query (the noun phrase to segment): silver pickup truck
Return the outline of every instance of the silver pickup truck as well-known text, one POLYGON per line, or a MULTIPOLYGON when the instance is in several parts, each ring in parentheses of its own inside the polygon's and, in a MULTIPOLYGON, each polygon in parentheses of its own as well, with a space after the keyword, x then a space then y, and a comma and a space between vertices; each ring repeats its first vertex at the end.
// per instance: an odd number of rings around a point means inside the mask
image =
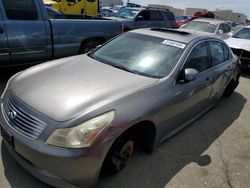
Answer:
POLYGON ((78 54, 86 52, 92 48, 107 41, 109 39, 120 33, 122 28, 121 23, 114 20, 102 19, 103 18, 87 19, 66 19, 65 16, 61 19, 49 18, 42 1, 40 0, 2 0, 0 3, 0 67, 26 64, 27 63, 37 63, 49 60, 78 54))

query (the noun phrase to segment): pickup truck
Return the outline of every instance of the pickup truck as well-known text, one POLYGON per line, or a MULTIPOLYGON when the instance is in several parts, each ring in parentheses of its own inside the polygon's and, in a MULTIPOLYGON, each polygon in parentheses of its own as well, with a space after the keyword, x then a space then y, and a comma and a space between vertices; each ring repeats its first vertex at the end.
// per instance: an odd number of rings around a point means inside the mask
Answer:
POLYGON ((120 23, 114 20, 110 20, 101 18, 87 19, 79 18, 81 19, 65 19, 66 16, 62 14, 63 18, 49 18, 42 0, 2 0, 0 3, 0 67, 3 67, 21 65, 29 63, 33 64, 42 62, 53 59, 84 53, 101 44, 120 33, 123 27, 120 23))
POLYGON ((116 20, 120 22, 124 25, 124 30, 127 31, 134 29, 144 28, 149 27, 158 27, 173 28, 177 28, 175 17, 173 13, 167 9, 162 9, 150 7, 123 7, 116 13, 115 17, 108 17, 111 19, 116 20))

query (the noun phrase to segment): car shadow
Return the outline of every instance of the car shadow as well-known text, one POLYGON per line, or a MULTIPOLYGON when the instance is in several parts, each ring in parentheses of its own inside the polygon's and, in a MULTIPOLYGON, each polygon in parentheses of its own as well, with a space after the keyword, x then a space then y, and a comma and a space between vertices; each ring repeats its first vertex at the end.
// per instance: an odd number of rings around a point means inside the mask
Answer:
POLYGON ((159 146, 153 154, 148 155, 141 152, 137 152, 129 165, 120 173, 112 177, 103 176, 99 182, 98 188, 117 188, 115 187, 124 188, 136 188, 140 187, 147 188, 163 188, 182 168, 191 163, 194 162, 201 166, 205 166, 211 164, 211 159, 209 155, 202 155, 216 139, 222 135, 225 130, 229 128, 232 124, 239 116, 247 100, 240 94, 235 92, 231 97, 222 99, 216 108, 212 109, 203 116, 194 122, 159 146))
MULTIPOLYGON (((201 166, 205 166, 211 163, 211 159, 209 155, 202 155, 215 140, 222 135, 225 130, 229 128, 232 124, 239 116, 247 100, 239 93, 236 92, 229 98, 222 99, 218 106, 210 111, 193 123, 160 145, 154 153, 150 155, 144 154, 143 152, 137 151, 130 163, 123 171, 116 175, 112 176, 103 175, 100 180, 97 186, 99 188, 136 188, 140 187, 147 188, 162 188, 183 168, 192 162, 194 162, 201 166)), ((11 157, 3 143, 2 142, 1 151, 1 155, 3 163, 5 176, 12 188, 30 187, 43 188, 48 188, 50 186, 41 182, 32 176, 27 172, 11 157)))

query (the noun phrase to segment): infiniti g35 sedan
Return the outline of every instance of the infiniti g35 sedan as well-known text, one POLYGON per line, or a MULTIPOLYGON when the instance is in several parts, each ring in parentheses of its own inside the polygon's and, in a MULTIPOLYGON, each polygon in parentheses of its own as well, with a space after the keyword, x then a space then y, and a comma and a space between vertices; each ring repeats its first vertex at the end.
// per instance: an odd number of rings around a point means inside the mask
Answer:
POLYGON ((152 152, 162 141, 168 138, 217 104, 222 96, 229 96, 233 93, 239 82, 239 61, 228 46, 222 40, 208 36, 204 36, 178 30, 172 30, 160 28, 133 30, 113 39, 104 45, 85 55, 75 56, 57 60, 38 65, 16 74, 9 80, 1 99, 1 110, 0 117, 2 137, 10 153, 22 166, 39 179, 57 187, 91 187, 96 185, 100 172, 109 172, 116 173, 122 170, 128 163, 136 149, 141 149, 148 153, 152 152))

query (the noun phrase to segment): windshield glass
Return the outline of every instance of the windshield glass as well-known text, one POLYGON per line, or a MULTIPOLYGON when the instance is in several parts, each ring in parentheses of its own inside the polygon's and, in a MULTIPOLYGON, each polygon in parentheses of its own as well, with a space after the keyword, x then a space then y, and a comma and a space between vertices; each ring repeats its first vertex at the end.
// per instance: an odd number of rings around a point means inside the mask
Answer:
POLYGON ((124 18, 132 19, 136 16, 139 11, 140 10, 135 9, 123 8, 119 10, 116 15, 117 17, 124 18))
POLYGON ((233 36, 233 38, 247 39, 250 40, 250 28, 244 28, 242 29, 233 36))
POLYGON ((183 29, 187 29, 197 31, 199 31, 211 33, 215 33, 216 27, 217 29, 217 24, 212 24, 208 22, 198 21, 192 21, 186 24, 187 25, 182 26, 183 29))
POLYGON ((137 74, 150 77, 156 78, 160 78, 170 73, 170 72, 176 64, 186 45, 183 43, 156 37, 145 35, 133 33, 126 33, 107 44, 91 54, 90 55, 91 57, 100 61, 106 64, 137 74))

